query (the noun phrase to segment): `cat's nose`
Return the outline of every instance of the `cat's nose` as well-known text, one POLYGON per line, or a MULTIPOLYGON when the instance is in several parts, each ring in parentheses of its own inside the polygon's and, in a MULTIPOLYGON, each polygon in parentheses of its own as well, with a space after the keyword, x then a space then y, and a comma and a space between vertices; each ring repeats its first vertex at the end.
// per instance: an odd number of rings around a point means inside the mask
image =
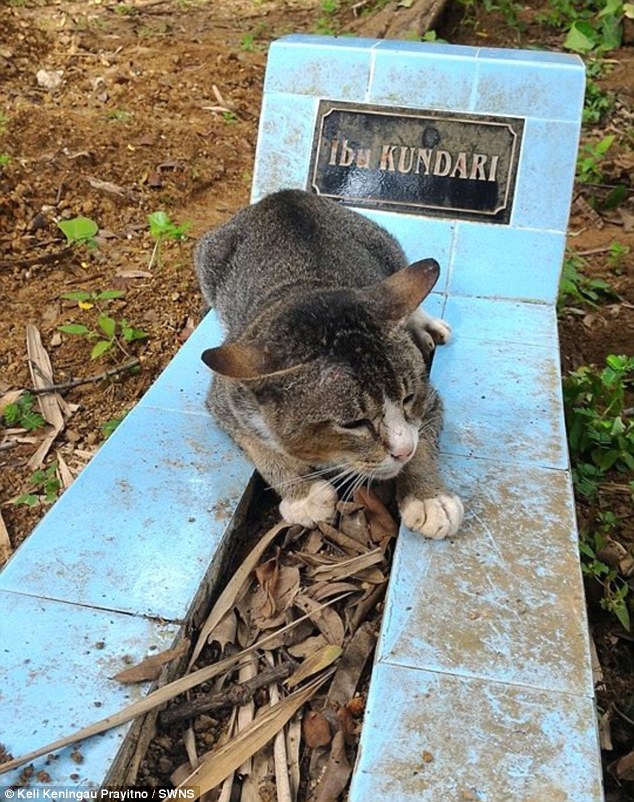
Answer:
POLYGON ((405 447, 392 450, 391 453, 392 458, 400 462, 406 462, 412 457, 414 453, 414 449, 405 447))

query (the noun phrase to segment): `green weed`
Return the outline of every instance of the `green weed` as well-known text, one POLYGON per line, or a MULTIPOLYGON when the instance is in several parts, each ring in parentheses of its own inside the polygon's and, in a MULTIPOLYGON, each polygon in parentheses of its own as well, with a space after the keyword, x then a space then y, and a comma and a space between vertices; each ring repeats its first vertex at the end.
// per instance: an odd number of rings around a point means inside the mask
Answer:
POLYGON ((604 159, 606 154, 614 142, 615 135, 607 135, 597 142, 586 143, 581 146, 577 161, 577 172, 576 177, 578 182, 588 184, 597 184, 602 182, 604 175, 601 163, 604 159))
POLYGON ((128 413, 126 411, 119 416, 109 420, 104 423, 100 427, 105 439, 107 439, 118 427, 122 422, 128 413))
POLYGON ((98 244, 95 238, 99 230, 98 226, 92 219, 80 216, 67 220, 60 220, 57 224, 66 237, 68 245, 85 245, 92 249, 96 248, 98 244))
POLYGON ((133 327, 125 318, 117 319, 105 313, 100 306, 100 302, 114 300, 121 297, 124 293, 119 290, 108 290, 100 292, 90 292, 81 290, 60 295, 63 299, 76 301, 82 309, 89 310, 95 307, 97 312, 96 327, 92 328, 81 323, 73 323, 59 326, 58 330, 66 334, 83 337, 89 340, 96 340, 89 355, 91 360, 97 359, 115 347, 128 357, 129 355, 124 345, 139 340, 147 339, 148 335, 145 331, 133 327))
POLYGON ((35 399, 31 393, 24 393, 17 401, 6 406, 2 416, 5 426, 11 427, 16 426, 32 431, 44 425, 44 418, 37 412, 33 410, 35 399))
POLYGON ((586 260, 569 251, 564 261, 560 280, 557 307, 559 314, 572 303, 576 303, 596 307, 603 301, 611 300, 619 297, 612 288, 604 279, 590 277, 584 274, 583 270, 587 265, 586 260))
POLYGON ((122 110, 117 109, 109 112, 106 115, 106 119, 109 121, 113 121, 125 123, 130 121, 132 118, 132 113, 122 110))
POLYGON ((187 231, 191 225, 190 223, 185 223, 181 225, 174 223, 164 211, 158 211, 148 215, 148 220, 151 234, 155 241, 155 245, 148 266, 149 270, 155 262, 160 265, 161 250, 162 244, 165 240, 170 240, 177 241, 186 239, 187 235, 187 231))
POLYGON ((246 33, 242 38, 240 46, 240 49, 247 52, 255 52, 255 36, 251 33, 246 33))
POLYGON ((11 161, 11 156, 7 153, 0 153, 0 167, 3 167, 8 165, 11 161))
POLYGON ((618 523, 616 516, 609 510, 598 515, 597 520, 592 528, 583 530, 580 534, 579 545, 581 556, 582 571, 584 575, 592 578, 602 586, 603 594, 600 603, 601 607, 615 616, 626 630, 631 631, 631 620, 627 600, 630 590, 628 583, 618 574, 617 570, 609 565, 601 558, 618 523))
POLYGON ((32 486, 31 492, 25 493, 16 498, 13 503, 19 505, 33 506, 36 504, 50 504, 55 501, 61 488, 61 484, 56 474, 58 465, 57 461, 53 461, 47 468, 35 471, 29 478, 29 482, 32 486))
POLYGON ((623 472, 634 471, 634 419, 625 410, 626 391, 634 385, 634 357, 610 354, 606 359, 606 366, 600 372, 592 366, 583 366, 568 374, 563 381, 564 406, 571 462, 573 466, 573 481, 578 492, 589 497, 594 496, 606 473, 612 469, 623 472))

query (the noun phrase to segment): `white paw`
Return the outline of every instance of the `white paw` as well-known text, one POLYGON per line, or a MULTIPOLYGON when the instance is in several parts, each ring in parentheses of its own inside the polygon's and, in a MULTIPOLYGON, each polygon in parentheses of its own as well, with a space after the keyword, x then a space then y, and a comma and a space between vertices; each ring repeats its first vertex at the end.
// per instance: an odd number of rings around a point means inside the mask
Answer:
POLYGON ((451 327, 443 320, 431 317, 421 309, 417 309, 410 317, 407 326, 409 330, 424 351, 430 352, 439 344, 445 344, 450 340, 452 332, 451 327))
POLYGON ((426 327, 426 331, 432 338, 435 344, 446 344, 450 340, 452 332, 451 327, 444 320, 435 318, 429 318, 426 327))
POLYGON ((418 499, 412 496, 407 496, 399 505, 403 523, 406 528, 432 539, 442 539, 456 534, 462 522, 464 513, 462 502, 456 494, 442 493, 434 497, 425 499, 418 499))
POLYGON ((334 517, 336 504, 338 498, 337 493, 333 486, 326 481, 318 480, 311 484, 307 495, 300 499, 283 499, 280 505, 280 512, 285 521, 290 524, 296 524, 306 527, 310 527, 320 521, 330 521, 334 517))

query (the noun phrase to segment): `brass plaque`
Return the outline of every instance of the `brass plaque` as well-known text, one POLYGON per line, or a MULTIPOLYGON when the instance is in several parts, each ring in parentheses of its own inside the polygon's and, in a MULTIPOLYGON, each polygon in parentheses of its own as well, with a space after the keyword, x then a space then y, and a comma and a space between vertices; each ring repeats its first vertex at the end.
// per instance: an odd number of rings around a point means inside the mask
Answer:
POLYGON ((356 206, 434 216, 508 224, 511 216, 516 176, 524 123, 524 119, 458 113, 392 108, 323 100, 320 104, 315 128, 308 188, 319 194, 356 206))

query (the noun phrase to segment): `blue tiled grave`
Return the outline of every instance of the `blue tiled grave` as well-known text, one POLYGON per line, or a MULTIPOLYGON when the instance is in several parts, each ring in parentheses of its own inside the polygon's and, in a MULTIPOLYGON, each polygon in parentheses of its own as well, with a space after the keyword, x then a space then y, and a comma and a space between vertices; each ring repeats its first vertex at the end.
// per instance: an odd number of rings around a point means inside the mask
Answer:
POLYGON ((357 762, 348 799, 353 802, 375 798, 385 802, 457 800, 496 802, 597 802, 603 797, 584 600, 577 550, 577 536, 563 416, 555 306, 574 175, 584 91, 584 69, 579 59, 562 54, 389 41, 370 41, 294 35, 272 44, 267 69, 252 201, 285 186, 309 189, 315 182, 310 167, 319 104, 324 100, 427 112, 521 118, 523 130, 509 223, 488 223, 449 213, 445 216, 397 212, 388 207, 357 208, 396 235, 410 260, 433 256, 441 263, 441 277, 427 306, 431 314, 440 314, 454 327, 453 343, 437 350, 431 375, 445 402, 445 425, 441 442, 446 480, 465 500, 466 516, 462 532, 453 542, 430 542, 403 530, 399 536, 357 762))
MULTIPOLYGON (((284 187, 307 188, 319 101, 343 101, 419 111, 522 118, 523 132, 510 218, 504 225, 451 216, 429 216, 375 208, 358 209, 395 234, 412 260, 433 255, 442 265, 441 278, 425 307, 453 325, 454 341, 437 352, 432 377, 447 403, 442 448, 447 481, 463 495, 467 513, 462 533, 452 542, 429 542, 405 530, 400 532, 350 801, 476 800, 484 802, 598 802, 602 795, 583 593, 576 551, 576 530, 562 414, 554 304, 564 246, 584 90, 584 71, 579 59, 558 54, 345 38, 290 36, 273 43, 269 53, 251 200, 284 187)), ((0 575, 0 601, 11 612, 0 624, 0 673, 11 677, 0 698, 1 741, 15 753, 40 745, 45 730, 55 735, 84 721, 68 702, 73 694, 83 711, 98 701, 114 710, 126 692, 107 680, 120 651, 135 637, 135 657, 169 641, 190 610, 199 584, 208 580, 209 565, 224 542, 252 469, 208 418, 203 404, 209 378, 198 354, 222 337, 213 314, 208 316, 139 404, 0 575), (66 654, 78 646, 77 628, 114 648, 96 660, 89 646, 75 654, 63 681, 50 668, 50 653, 66 654), (13 714, 27 682, 35 682, 34 704, 45 694, 59 715, 43 724, 34 711, 21 719, 13 714), (45 638, 25 639, 22 633, 33 624, 49 630, 45 638)), ((55 782, 98 785, 121 750, 122 731, 86 747, 80 772, 66 749, 55 763, 55 782)))

